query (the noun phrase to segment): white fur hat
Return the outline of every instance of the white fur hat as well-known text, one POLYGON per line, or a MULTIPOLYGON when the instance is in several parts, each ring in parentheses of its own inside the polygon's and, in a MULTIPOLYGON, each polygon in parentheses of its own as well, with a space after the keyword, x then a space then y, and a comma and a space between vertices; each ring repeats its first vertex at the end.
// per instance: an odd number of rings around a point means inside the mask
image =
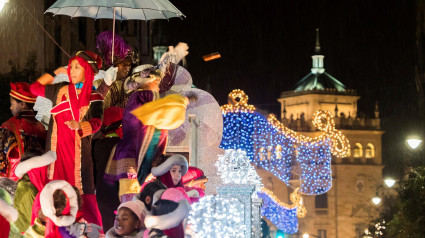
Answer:
POLYGON ((175 165, 179 165, 181 166, 181 170, 182 176, 186 174, 188 170, 188 163, 186 158, 182 155, 178 154, 174 154, 163 162, 163 163, 156 167, 153 167, 151 171, 152 175, 156 177, 163 175, 168 172, 171 168, 171 167, 175 165))
POLYGON ((58 226, 69 226, 75 222, 76 216, 79 208, 78 205, 78 200, 77 195, 73 187, 67 182, 63 180, 55 180, 48 183, 43 189, 40 194, 40 203, 42 211, 45 216, 49 218, 58 226), (56 209, 54 206, 53 196, 54 192, 59 189, 62 190, 66 195, 69 200, 70 210, 70 215, 66 215, 56 216, 56 209))
POLYGON ((19 163, 16 168, 15 171, 16 176, 21 177, 26 173, 32 169, 41 167, 46 166, 52 163, 56 160, 57 156, 55 151, 49 151, 44 154, 39 156, 37 156, 33 157, 19 163))
POLYGON ((18 218, 18 213, 16 209, 12 206, 12 200, 10 194, 4 189, 0 188, 0 216, 4 217, 8 222, 15 222, 18 218))

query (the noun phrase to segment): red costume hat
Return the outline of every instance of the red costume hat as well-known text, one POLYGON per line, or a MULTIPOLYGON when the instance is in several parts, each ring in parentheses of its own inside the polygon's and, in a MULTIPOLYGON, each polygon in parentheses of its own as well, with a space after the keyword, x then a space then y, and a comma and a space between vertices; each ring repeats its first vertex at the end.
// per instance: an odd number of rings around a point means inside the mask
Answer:
POLYGON ((18 82, 16 83, 10 83, 11 88, 10 95, 12 97, 24 102, 31 103, 35 103, 36 101, 37 96, 31 93, 29 84, 25 82, 18 82))
POLYGON ((93 70, 96 74, 98 73, 100 68, 102 65, 102 60, 100 56, 90 51, 78 51, 76 54, 76 56, 78 56, 82 58, 89 63, 93 70))

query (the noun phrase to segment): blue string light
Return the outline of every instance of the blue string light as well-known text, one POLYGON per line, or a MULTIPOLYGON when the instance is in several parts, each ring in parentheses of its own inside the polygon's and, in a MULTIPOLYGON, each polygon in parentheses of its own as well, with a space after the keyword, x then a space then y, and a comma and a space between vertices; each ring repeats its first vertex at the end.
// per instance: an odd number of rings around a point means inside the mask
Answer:
MULTIPOLYGON (((272 116, 268 120, 260 114, 255 112, 255 107, 247 104, 248 97, 242 90, 234 90, 229 95, 229 104, 222 106, 223 120, 223 134, 220 148, 225 149, 243 150, 252 162, 268 171, 292 188, 298 187, 299 194, 317 195, 325 193, 330 190, 332 183, 331 158, 332 154, 338 157, 345 157, 349 150, 349 142, 339 131, 335 130, 332 116, 326 112, 320 112, 315 116, 314 125, 325 134, 316 138, 305 137, 285 127, 272 116), (325 117, 327 123, 322 122, 325 117)), ((279 229, 289 234, 297 233, 298 229, 297 207, 281 204, 273 199, 274 195, 262 191, 257 193, 259 198, 263 198, 263 205, 261 209, 262 215, 266 217, 279 229)))
POLYGON ((232 112, 223 113, 223 135, 220 148, 225 149, 240 149, 245 151, 252 162, 270 172, 288 185, 294 187, 294 182, 300 189, 300 193, 311 195, 316 195, 328 192, 332 185, 330 139, 311 142, 303 142, 282 133, 269 123, 267 119, 259 113, 253 112, 244 112, 236 111, 232 112))
POLYGON ((265 193, 261 192, 258 192, 258 197, 263 199, 263 204, 261 208, 261 214, 269 220, 279 229, 288 234, 295 234, 298 230, 298 226, 297 209, 296 207, 291 209, 286 208, 278 204, 265 193))

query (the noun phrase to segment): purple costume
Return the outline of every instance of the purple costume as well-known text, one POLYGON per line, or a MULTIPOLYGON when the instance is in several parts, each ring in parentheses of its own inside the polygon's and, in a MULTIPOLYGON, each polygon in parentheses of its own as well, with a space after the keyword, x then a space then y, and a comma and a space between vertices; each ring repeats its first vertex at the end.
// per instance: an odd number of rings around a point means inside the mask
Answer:
MULTIPOLYGON (((138 90, 131 95, 124 110, 124 113, 122 121, 123 137, 112 151, 105 172, 104 178, 107 183, 113 183, 116 181, 120 181, 120 190, 119 195, 138 193, 139 184, 136 179, 143 180, 150 172, 152 162, 163 154, 164 154, 167 141, 168 130, 159 130, 152 126, 145 125, 130 112, 146 103, 156 100, 160 98, 159 93, 148 90, 138 90)), ((176 73, 178 65, 170 64, 166 74, 159 84, 160 93, 169 90, 174 83, 176 73)))

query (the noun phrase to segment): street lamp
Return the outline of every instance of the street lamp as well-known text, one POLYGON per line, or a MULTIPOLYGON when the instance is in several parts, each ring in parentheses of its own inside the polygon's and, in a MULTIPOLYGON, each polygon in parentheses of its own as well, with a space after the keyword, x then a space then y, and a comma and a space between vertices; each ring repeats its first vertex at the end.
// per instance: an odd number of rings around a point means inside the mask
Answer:
POLYGON ((3 8, 5 4, 6 3, 10 0, 0 0, 0 13, 3 8))
MULTIPOLYGON (((380 198, 378 193, 380 189, 384 189, 384 187, 383 185, 379 185, 377 188, 375 196, 371 199, 372 201, 375 205, 379 205, 381 203, 382 199, 380 198)), ((384 181, 386 187, 391 188, 393 187, 396 181, 394 179, 390 178, 386 178, 384 181)))
POLYGON ((408 137, 406 141, 410 148, 415 149, 419 147, 421 145, 422 141, 419 137, 415 136, 408 137))
POLYGON ((378 195, 377 193, 372 199, 372 201, 375 205, 379 205, 381 203, 381 199, 378 195))
POLYGON ((395 180, 391 178, 388 178, 384 180, 385 185, 390 188, 394 186, 392 185, 394 185, 396 181, 395 180))

